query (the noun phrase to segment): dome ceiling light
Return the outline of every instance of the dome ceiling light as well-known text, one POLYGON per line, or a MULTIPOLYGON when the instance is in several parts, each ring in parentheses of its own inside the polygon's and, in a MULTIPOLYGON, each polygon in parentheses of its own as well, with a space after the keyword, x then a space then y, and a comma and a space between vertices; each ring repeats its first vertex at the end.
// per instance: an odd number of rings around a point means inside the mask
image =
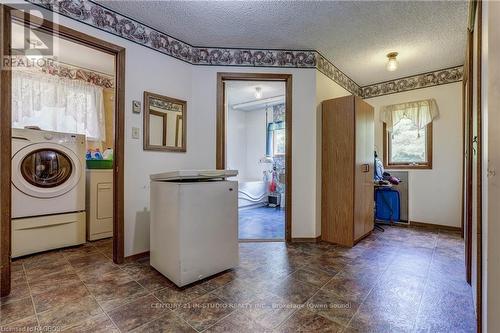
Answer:
POLYGON ((398 67, 398 62, 397 60, 398 52, 391 52, 387 54, 388 61, 386 65, 386 69, 389 71, 395 71, 398 67))

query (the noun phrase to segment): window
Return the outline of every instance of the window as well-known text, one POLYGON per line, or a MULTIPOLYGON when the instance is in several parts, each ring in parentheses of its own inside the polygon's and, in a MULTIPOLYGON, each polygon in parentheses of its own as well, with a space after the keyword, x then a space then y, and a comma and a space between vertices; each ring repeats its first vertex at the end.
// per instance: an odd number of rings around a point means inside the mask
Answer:
POLYGON ((283 120, 278 122, 270 123, 268 125, 267 142, 266 155, 269 156, 285 155, 285 123, 283 120))
POLYGON ((103 88, 83 81, 63 78, 43 73, 17 70, 12 72, 12 127, 19 128, 36 125, 45 130, 69 133, 85 134, 87 139, 91 141, 105 141, 105 120, 104 111, 103 88))
POLYGON ((384 163, 386 168, 391 169, 432 169, 432 123, 434 119, 438 117, 438 108, 434 99, 418 101, 387 106, 382 109, 381 114, 381 120, 383 121, 384 143, 384 163))
POLYGON ((402 119, 399 123, 394 126, 392 132, 389 132, 385 123, 384 128, 385 168, 402 168, 409 169, 413 168, 428 169, 432 169, 432 123, 430 123, 423 129, 418 130, 417 126, 410 120, 406 119, 402 119))

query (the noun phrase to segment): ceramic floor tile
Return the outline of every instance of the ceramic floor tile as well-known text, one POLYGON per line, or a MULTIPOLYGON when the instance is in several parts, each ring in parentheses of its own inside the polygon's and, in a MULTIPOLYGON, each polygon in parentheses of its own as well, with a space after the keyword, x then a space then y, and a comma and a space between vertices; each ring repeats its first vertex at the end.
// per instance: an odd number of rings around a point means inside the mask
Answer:
POLYGON ((112 309, 146 295, 149 294, 147 290, 135 281, 131 279, 129 275, 122 271, 116 273, 114 272, 108 273, 98 278, 86 281, 85 283, 89 291, 96 299, 105 311, 112 309))
POLYGON ((182 333, 195 333, 196 330, 170 312, 168 312, 160 317, 144 325, 137 328, 132 332, 138 333, 142 332, 155 333, 171 332, 182 333))
POLYGON ((242 312, 264 328, 269 329, 273 329, 277 327, 301 306, 295 305, 276 295, 269 293, 260 293, 255 300, 240 310, 242 312))
POLYGON ((0 325, 6 325, 20 320, 35 314, 31 298, 29 297, 20 300, 14 301, 4 304, 0 305, 0 325))
POLYGON ((337 323, 342 326, 346 326, 357 311, 361 303, 345 298, 340 297, 332 292, 325 290, 321 290, 313 296, 306 304, 309 311, 320 315, 328 319, 337 323))
POLYGON ((316 293, 319 287, 314 285, 299 281, 292 278, 288 278, 281 281, 275 282, 265 287, 266 290, 285 299, 288 302, 295 304, 302 304, 308 299, 316 293))
POLYGON ((63 332, 68 333, 79 333, 83 332, 102 333, 119 333, 119 331, 113 323, 106 314, 102 313, 94 317, 89 318, 77 324, 62 330, 63 332))
POLYGON ((71 304, 76 302, 83 297, 90 295, 85 285, 81 282, 75 282, 75 283, 45 292, 33 295, 33 299, 35 306, 36 311, 40 313, 49 309, 53 307, 67 304, 71 304))
POLYGON ((375 282, 368 283, 351 275, 342 272, 332 278, 323 288, 324 289, 331 292, 341 298, 350 300, 356 302, 360 302, 365 299, 365 298, 375 284, 375 282))
POLYGON ((296 312, 287 320, 281 325, 277 328, 277 332, 291 333, 294 332, 333 332, 331 333, 341 332, 344 328, 344 326, 338 324, 310 311, 305 308, 302 308, 296 312))
POLYGON ((137 278, 137 282, 147 290, 151 291, 151 292, 159 290, 168 287, 174 286, 174 284, 167 278, 160 273, 154 270, 149 273, 144 275, 142 278, 138 279, 137 278))
POLYGON ((332 278, 331 274, 318 270, 312 270, 300 269, 292 273, 291 277, 296 279, 300 281, 315 285, 320 287, 322 286, 332 279, 332 278))
POLYGON ((36 316, 33 315, 11 323, 5 325, 1 324, 0 327, 0 332, 36 332, 40 330, 36 316))
POLYGON ((65 271, 65 272, 49 274, 50 275, 41 276, 29 282, 30 288, 32 294, 36 294, 48 292, 80 282, 79 278, 74 272, 70 271, 65 271))
POLYGON ((236 278, 236 274, 232 271, 227 271, 212 277, 203 282, 201 285, 205 290, 210 291, 214 290, 232 281, 236 278))
POLYGON ((21 276, 16 279, 13 278, 11 282, 11 292, 8 296, 2 297, 0 299, 0 305, 3 304, 22 299, 30 296, 30 292, 28 284, 25 277, 21 276))
POLYGON ((71 265, 74 269, 80 269, 89 267, 93 265, 99 264, 103 264, 107 262, 108 262, 112 261, 101 253, 92 253, 87 255, 81 256, 74 258, 68 258, 68 260, 71 265))
POLYGON ((194 285, 183 288, 179 288, 175 286, 171 286, 155 292, 155 296, 169 308, 174 309, 181 306, 186 303, 188 303, 197 298, 206 294, 207 291, 199 285, 194 285))
POLYGON ((242 312, 235 311, 234 312, 217 323, 204 332, 216 333, 231 332, 272 332, 247 316, 242 312))
POLYGON ((108 312, 109 316, 122 332, 126 332, 130 331, 164 315, 169 310, 160 303, 156 298, 151 295, 143 297, 108 312))
POLYGON ((226 284, 220 288, 213 291, 212 294, 215 295, 224 301, 228 303, 238 304, 247 303, 253 301, 257 296, 258 292, 245 283, 237 281, 233 281, 227 284, 226 284))
POLYGON ((210 294, 207 294, 196 299, 183 307, 175 309, 175 313, 177 314, 189 324, 198 331, 202 331, 212 326, 235 310, 235 309, 230 306, 214 295, 210 294))
POLYGON ((102 313, 101 308, 92 296, 87 296, 76 299, 73 303, 65 304, 53 307, 46 311, 38 313, 39 324, 43 327, 48 327, 52 330, 61 330, 76 324, 80 322, 102 313))
POLYGON ((375 232, 350 249, 326 243, 290 243, 272 242, 239 244, 240 263, 237 267, 184 288, 178 288, 150 266, 149 258, 127 259, 123 265, 113 265, 109 252, 112 248, 112 239, 101 240, 72 248, 47 252, 17 259, 12 264, 12 294, 0 299, 1 330, 37 329, 38 324, 54 329, 76 332, 118 332, 116 324, 124 331, 147 332, 204 330, 237 332, 278 330, 286 332, 337 331, 346 325, 345 332, 473 332, 475 321, 471 287, 466 283, 463 259, 463 240, 457 235, 410 228, 387 227, 385 232, 375 232), (113 320, 102 312, 102 307, 112 316, 113 320), (38 318, 34 313, 36 306, 38 318))

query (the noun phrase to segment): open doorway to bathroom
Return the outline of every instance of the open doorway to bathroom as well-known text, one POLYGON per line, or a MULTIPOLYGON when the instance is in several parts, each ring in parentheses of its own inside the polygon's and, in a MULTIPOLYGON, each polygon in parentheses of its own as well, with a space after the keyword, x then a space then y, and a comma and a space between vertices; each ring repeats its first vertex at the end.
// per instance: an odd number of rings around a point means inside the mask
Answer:
MULTIPOLYGON (((223 148, 223 155, 218 154, 218 168, 234 169, 239 171, 237 179, 239 183, 238 199, 239 221, 239 241, 281 241, 290 239, 290 200, 289 196, 291 184, 290 145, 291 141, 288 135, 290 129, 288 116, 292 107, 287 93, 292 81, 288 75, 262 74, 232 74, 228 73, 218 86, 223 88, 223 116, 219 114, 218 130, 223 120, 223 145, 217 149, 223 148)), ((224 74, 220 74, 219 79, 224 78, 224 74)))
POLYGON ((1 296, 9 295, 11 287, 12 258, 36 258, 37 254, 46 251, 67 261, 74 255, 93 255, 112 258, 115 263, 123 263, 123 151, 124 49, 79 32, 9 7, 1 6, 4 37, 3 50, 1 117, 2 170, 1 189, 8 189, 9 195, 1 196, 1 229, 2 245, 1 296), (86 151, 94 151, 94 157, 107 150, 108 160, 87 164, 86 151), (102 241, 89 243, 100 238, 108 238, 102 241))

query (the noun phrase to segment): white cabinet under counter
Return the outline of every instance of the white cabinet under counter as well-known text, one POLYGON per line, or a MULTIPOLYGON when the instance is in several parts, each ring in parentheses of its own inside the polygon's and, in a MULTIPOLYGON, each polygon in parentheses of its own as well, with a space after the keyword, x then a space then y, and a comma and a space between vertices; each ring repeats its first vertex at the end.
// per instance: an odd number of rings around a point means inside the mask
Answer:
POLYGON ((86 169, 86 194, 87 240, 91 241, 105 238, 112 237, 113 233, 113 169, 86 169))

